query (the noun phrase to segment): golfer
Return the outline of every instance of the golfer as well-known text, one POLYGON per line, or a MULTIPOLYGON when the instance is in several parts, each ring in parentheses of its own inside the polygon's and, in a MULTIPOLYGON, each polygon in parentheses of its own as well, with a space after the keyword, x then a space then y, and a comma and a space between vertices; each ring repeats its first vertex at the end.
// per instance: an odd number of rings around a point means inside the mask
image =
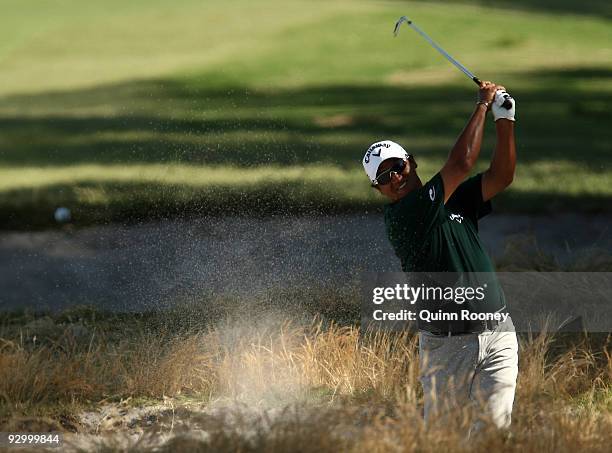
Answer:
MULTIPOLYGON (((390 200, 384 211, 387 234, 405 272, 486 273, 493 276, 493 287, 487 289, 489 296, 479 304, 465 302, 460 308, 482 313, 507 315, 504 296, 495 276, 494 269, 478 235, 478 220, 491 212, 491 199, 511 184, 515 172, 514 101, 503 87, 490 82, 481 82, 474 111, 440 171, 424 184, 417 173, 417 159, 398 144, 388 140, 375 143, 367 150, 363 160, 363 166, 374 188, 390 200), (491 162, 486 171, 467 178, 479 157, 486 118, 490 111, 494 117, 497 139, 491 162), (507 109, 501 106, 507 98, 512 101, 512 109, 507 109)), ((467 320, 419 321, 420 379, 424 390, 425 420, 429 422, 452 407, 464 407, 466 402, 482 404, 483 412, 497 427, 504 428, 510 426, 518 369, 518 345, 511 319, 506 315, 505 320, 467 320)))

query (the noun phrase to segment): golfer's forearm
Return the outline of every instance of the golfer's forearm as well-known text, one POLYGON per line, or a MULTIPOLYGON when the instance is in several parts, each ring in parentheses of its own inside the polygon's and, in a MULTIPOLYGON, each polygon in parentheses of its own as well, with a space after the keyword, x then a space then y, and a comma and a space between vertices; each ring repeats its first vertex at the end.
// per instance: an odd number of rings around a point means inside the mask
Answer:
POLYGON ((449 155, 448 161, 453 163, 461 167, 468 173, 477 161, 480 152, 484 130, 484 123, 486 115, 486 106, 482 105, 477 105, 476 109, 470 119, 451 151, 449 155))
POLYGON ((514 122, 505 119, 501 119, 495 122, 497 134, 496 144, 490 167, 490 173, 495 179, 507 186, 512 182, 514 176, 516 164, 516 151, 514 133, 514 122))

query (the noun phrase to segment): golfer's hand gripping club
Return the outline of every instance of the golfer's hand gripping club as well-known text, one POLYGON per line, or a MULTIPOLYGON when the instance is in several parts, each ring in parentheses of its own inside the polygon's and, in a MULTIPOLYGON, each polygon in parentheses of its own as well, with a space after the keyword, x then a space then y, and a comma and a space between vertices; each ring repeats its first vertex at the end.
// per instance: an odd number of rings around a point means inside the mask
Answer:
POLYGON ((495 97, 491 106, 491 110, 493 114, 494 121, 498 121, 500 119, 506 119, 511 121, 515 121, 515 102, 513 98, 504 90, 496 90, 495 97), (510 104, 510 108, 505 107, 508 104, 510 104))
MULTIPOLYGON (((394 36, 397 36, 400 27, 402 23, 405 23, 418 33, 420 35, 433 47, 451 63, 478 85, 481 86, 481 80, 444 50, 413 22, 405 16, 401 16, 395 25, 394 32, 394 36)), ((508 110, 513 109, 513 104, 510 97, 503 101, 502 107, 508 110)))

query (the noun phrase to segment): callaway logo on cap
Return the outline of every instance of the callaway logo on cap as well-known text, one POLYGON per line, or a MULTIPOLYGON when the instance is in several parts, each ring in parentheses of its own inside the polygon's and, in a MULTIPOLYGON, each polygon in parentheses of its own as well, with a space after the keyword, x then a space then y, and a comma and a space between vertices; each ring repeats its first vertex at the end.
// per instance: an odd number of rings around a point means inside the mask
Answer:
POLYGON ((375 183, 379 165, 385 160, 392 158, 397 158, 408 159, 408 153, 398 144, 389 140, 384 140, 373 144, 369 147, 365 154, 362 162, 366 173, 371 181, 371 182, 375 183))

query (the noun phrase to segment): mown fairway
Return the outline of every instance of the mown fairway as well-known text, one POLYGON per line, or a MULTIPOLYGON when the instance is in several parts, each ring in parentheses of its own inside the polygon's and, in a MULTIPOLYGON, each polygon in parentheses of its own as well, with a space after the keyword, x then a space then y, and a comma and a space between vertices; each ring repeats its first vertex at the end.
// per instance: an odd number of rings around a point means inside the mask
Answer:
MULTIPOLYGON (((4 228, 50 225, 55 206, 71 207, 79 224, 193 212, 285 212, 365 209, 380 206, 381 201, 368 186, 359 162, 365 146, 382 137, 398 140, 417 156, 422 176, 428 178, 437 170, 471 111, 476 88, 407 27, 393 40, 392 27, 399 15, 407 14, 480 77, 504 83, 517 99, 520 166, 512 190, 500 198, 498 208, 522 212, 566 210, 609 212, 612 198, 612 128, 612 27, 610 9, 604 1, 587 3, 556 2, 553 11, 545 0, 518 2, 522 9, 496 9, 475 4, 355 1, 169 1, 165 0, 84 2, 66 1, 4 1, 0 24, 0 211, 4 228)), ((493 129, 490 123, 482 165, 486 165, 492 146, 493 129)))

